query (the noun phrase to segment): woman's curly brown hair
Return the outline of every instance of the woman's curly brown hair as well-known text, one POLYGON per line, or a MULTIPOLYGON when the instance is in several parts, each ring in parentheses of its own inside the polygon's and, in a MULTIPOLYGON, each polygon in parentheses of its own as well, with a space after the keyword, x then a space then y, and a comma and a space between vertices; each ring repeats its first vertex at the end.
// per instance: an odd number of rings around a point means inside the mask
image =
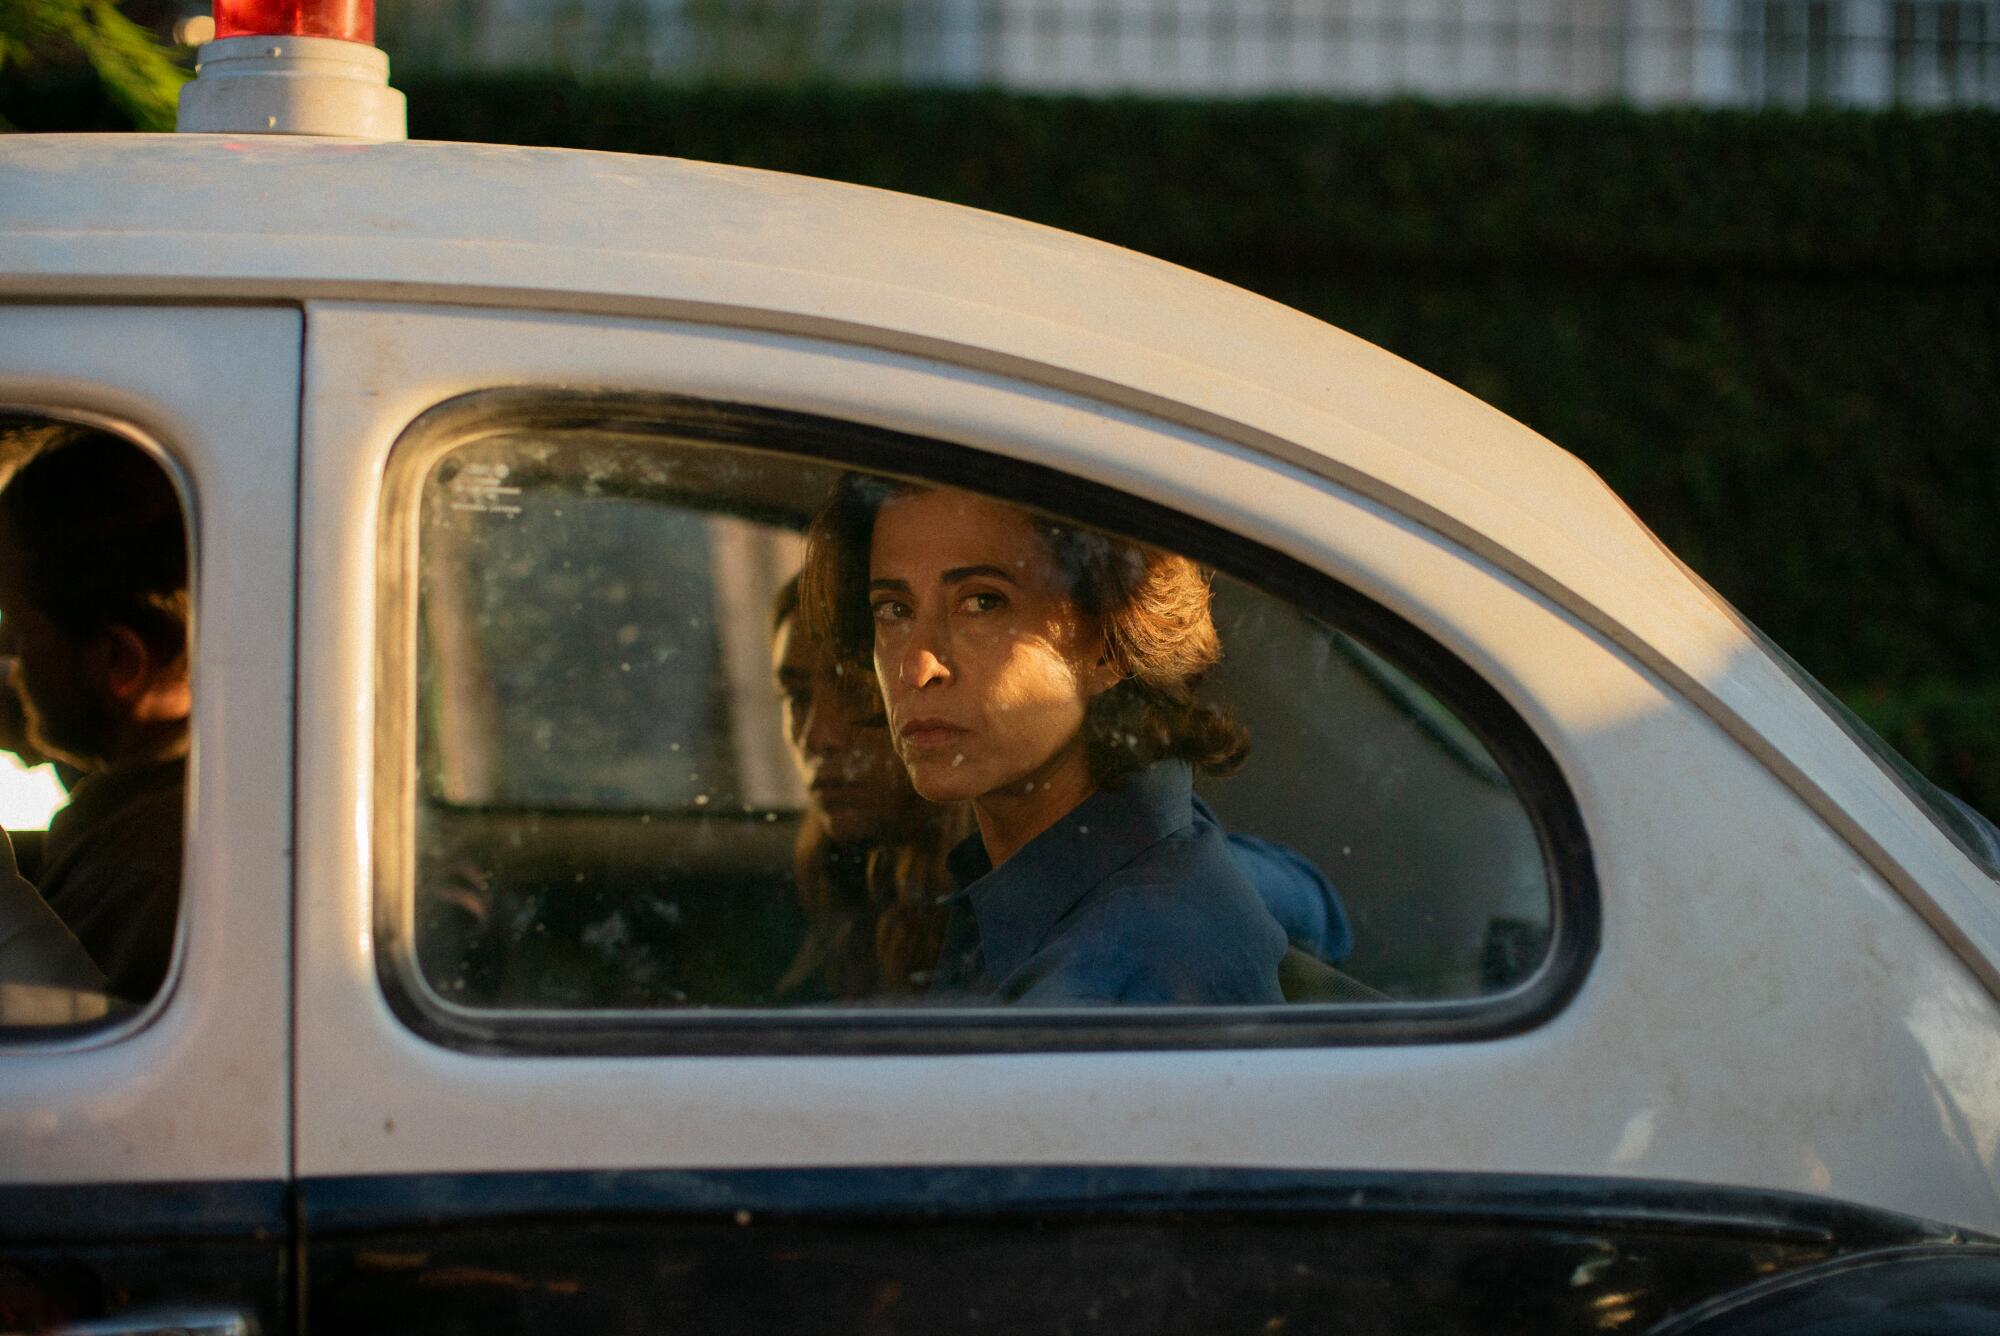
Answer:
MULTIPOLYGON (((1087 703, 1084 729, 1092 780, 1101 788, 1116 788, 1130 775, 1161 759, 1180 759, 1208 774, 1227 775, 1239 768, 1249 753, 1248 733, 1225 708, 1202 701, 1199 690, 1222 656, 1221 643, 1212 619, 1210 575, 1187 557, 1028 512, 1078 607, 1100 629, 1119 682, 1087 703)), ((800 612, 803 625, 849 661, 864 661, 872 655, 873 627, 867 593, 869 556, 876 516, 888 499, 924 488, 870 475, 848 474, 808 530, 808 553, 800 582, 800 612)))

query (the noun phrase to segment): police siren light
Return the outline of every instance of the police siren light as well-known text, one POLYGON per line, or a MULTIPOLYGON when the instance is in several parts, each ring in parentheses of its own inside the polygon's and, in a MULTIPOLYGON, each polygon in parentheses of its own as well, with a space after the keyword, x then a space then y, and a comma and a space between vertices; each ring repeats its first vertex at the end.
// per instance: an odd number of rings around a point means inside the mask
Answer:
POLYGON ((320 37, 372 45, 374 38, 374 0, 216 0, 213 7, 216 37, 293 36, 320 37))
POLYGON ((214 39, 199 47, 195 78, 181 91, 177 130, 196 133, 301 135, 383 141, 407 138, 404 95, 388 86, 388 56, 374 45, 374 0, 214 0, 214 39))

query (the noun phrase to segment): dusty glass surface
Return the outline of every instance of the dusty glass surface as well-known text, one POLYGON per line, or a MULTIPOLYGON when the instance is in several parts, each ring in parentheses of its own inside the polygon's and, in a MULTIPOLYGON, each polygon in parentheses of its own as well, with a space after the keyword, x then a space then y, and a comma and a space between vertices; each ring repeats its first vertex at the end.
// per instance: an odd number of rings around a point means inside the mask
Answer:
MULTIPOLYGON (((1248 732, 1249 757, 1237 773, 1175 780, 1172 761, 1152 761, 1087 798, 961 898, 945 854, 961 842, 990 857, 981 806, 1019 791, 1019 776, 979 795, 980 737, 925 778, 916 697, 880 694, 883 625, 902 614, 877 607, 874 663, 852 670, 803 650, 779 602, 806 554, 804 534, 846 471, 795 455, 583 430, 490 435, 440 456, 421 484, 418 578, 412 929, 424 982, 444 1000, 478 1010, 890 1007, 1367 1002, 1479 998, 1520 984, 1546 956, 1552 919, 1549 870, 1523 799, 1472 727, 1365 639, 1230 573, 1215 573, 1210 611, 1222 657, 1200 690, 1248 732), (1185 861, 1161 863, 1160 840, 1179 841, 1185 861), (1202 956, 1165 963, 1143 957, 1165 951, 1202 956)), ((977 497, 986 524, 1098 553, 1115 566, 1137 548, 1065 518, 977 497)), ((938 604, 940 618, 979 618, 1026 592, 965 587, 938 604)), ((911 531, 967 543, 977 523, 911 531)), ((1004 731, 1007 748, 1032 731, 1017 713, 1004 731)), ((1062 574, 1050 587, 1057 606, 1077 588, 1062 574)), ((1027 641, 1010 632, 1007 672, 1027 641)))

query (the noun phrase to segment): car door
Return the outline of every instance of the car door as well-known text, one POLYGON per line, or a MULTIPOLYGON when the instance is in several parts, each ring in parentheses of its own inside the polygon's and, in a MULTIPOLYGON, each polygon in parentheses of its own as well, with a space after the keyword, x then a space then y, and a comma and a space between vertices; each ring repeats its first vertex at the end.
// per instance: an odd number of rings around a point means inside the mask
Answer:
POLYGON ((1436 530, 1236 441, 1049 386, 864 346, 612 317, 314 302, 304 412, 300 741, 298 1174, 309 1323, 451 1331, 541 1325, 617 1330, 1185 1329, 1636 1329, 1739 1285, 1877 1245, 1937 1242, 1924 1203, 1967 1221, 1993 1212, 1962 1144, 1922 1133, 1924 1089, 1976 1106, 1978 1076, 1895 1023, 1927 992, 1989 1017, 1990 1001, 1892 895, 1821 898, 1817 887, 1868 882, 1869 869, 1748 752, 1620 647, 1436 530), (1352 951, 1302 948, 1282 1005, 986 1010, 789 991, 815 929, 801 812, 768 682, 772 604, 845 474, 896 487, 971 489, 1070 530, 1168 548, 1213 569, 1227 683, 1254 747, 1242 776, 1199 789, 1225 825, 1316 866, 1352 920, 1352 951), (1859 934, 1902 964, 1813 985, 1813 966, 1859 934), (1930 1073, 1875 1100, 1841 1097, 1857 1033, 1870 1070, 1930 1073))
POLYGON ((196 632, 192 658, 192 731, 178 938, 166 981, 149 1002, 108 1010, 103 996, 73 995, 68 1010, 13 1011, 0 1042, 0 1328, 33 1330, 60 1323, 94 1321, 100 1331, 281 1331, 289 1328, 290 968, 291 640, 301 312, 281 306, 189 307, 155 303, 0 306, 0 401, 13 421, 94 426, 149 453, 175 480, 191 545, 196 632))

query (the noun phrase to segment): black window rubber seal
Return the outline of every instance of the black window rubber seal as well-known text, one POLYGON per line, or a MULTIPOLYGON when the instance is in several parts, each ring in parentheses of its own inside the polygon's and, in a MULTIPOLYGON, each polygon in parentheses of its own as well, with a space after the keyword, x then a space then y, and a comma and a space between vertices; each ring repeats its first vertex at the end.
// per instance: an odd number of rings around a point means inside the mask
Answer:
POLYGON ((552 1056, 855 1055, 1248 1049, 1395 1045, 1496 1040, 1532 1029, 1558 1014, 1580 987, 1599 948, 1600 905, 1595 865, 1580 810, 1547 746, 1487 681, 1428 634, 1330 576, 1218 526, 1060 470, 928 438, 801 412, 659 393, 526 387, 475 391, 440 403, 414 420, 391 448, 378 520, 375 760, 370 821, 376 967, 385 1000, 401 1022, 433 1043, 469 1053, 552 1056), (1551 891, 1550 943, 1538 968, 1513 989, 1479 998, 1218 1008, 701 1010, 509 1011, 459 1007, 437 996, 421 978, 410 938, 409 790, 414 781, 414 529, 425 466, 449 449, 493 435, 587 431, 733 449, 902 476, 997 494, 1178 551, 1357 635, 1431 691, 1480 739, 1513 786, 1536 832, 1551 891))

